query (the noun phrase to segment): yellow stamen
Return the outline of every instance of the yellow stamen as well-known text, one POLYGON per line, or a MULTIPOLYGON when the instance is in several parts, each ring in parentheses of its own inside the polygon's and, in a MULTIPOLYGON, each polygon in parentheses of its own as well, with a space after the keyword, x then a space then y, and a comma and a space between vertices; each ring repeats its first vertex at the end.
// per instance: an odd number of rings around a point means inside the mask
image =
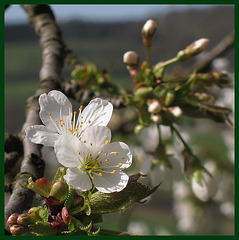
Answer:
POLYGON ((115 170, 114 169, 112 173, 115 174, 118 172, 115 170))
POLYGON ((51 116, 51 113, 49 113, 49 116, 51 116))
POLYGON ((119 163, 118 166, 121 167, 122 165, 122 163, 119 163))
POLYGON ((77 114, 76 110, 75 112, 74 110, 74 114, 77 114))
POLYGON ((72 105, 68 105, 69 109, 71 106, 72 105))
POLYGON ((77 153, 80 155, 80 152, 77 153))
POLYGON ((89 173, 92 173, 92 170, 89 170, 89 173))
POLYGON ((86 140, 84 140, 84 143, 86 143, 86 140))
POLYGON ((92 143, 89 144, 92 146, 92 143))
POLYGON ((91 123, 90 119, 88 122, 89 123, 91 123))
POLYGON ((102 153, 104 151, 100 150, 99 153, 102 153))
POLYGON ((109 154, 105 153, 105 157, 106 156, 109 154))
POLYGON ((102 176, 102 173, 100 171, 99 175, 102 176))
POLYGON ((105 140, 105 144, 109 144, 109 143, 108 139, 106 142, 105 140))
POLYGON ((115 156, 116 155, 120 154, 118 152, 114 152, 115 156))
POLYGON ((67 116, 69 116, 69 113, 67 113, 67 116))

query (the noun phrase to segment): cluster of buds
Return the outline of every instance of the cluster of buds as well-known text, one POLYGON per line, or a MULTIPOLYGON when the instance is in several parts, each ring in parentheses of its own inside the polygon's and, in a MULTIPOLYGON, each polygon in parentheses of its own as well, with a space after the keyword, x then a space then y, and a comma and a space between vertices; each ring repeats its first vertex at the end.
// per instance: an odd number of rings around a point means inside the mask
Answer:
POLYGON ((142 29, 141 34, 142 32, 143 42, 144 46, 148 48, 150 48, 152 44, 152 40, 155 33, 157 29, 157 25, 155 21, 151 19, 149 19, 145 24, 142 29))
POLYGON ((177 60, 182 61, 188 60, 190 58, 194 56, 199 54, 200 53, 207 47, 209 40, 204 38, 203 38, 194 42, 188 46, 187 45, 186 49, 179 51, 176 57, 177 60))
POLYGON ((42 235, 56 235, 68 229, 67 223, 69 223, 70 222, 65 222, 65 214, 63 213, 59 213, 56 215, 48 215, 48 211, 47 208, 39 207, 32 207, 26 214, 22 214, 14 213, 8 218, 7 223, 9 226, 9 231, 10 231, 12 235, 29 235, 33 234, 42 235))
POLYGON ((156 124, 160 124, 168 122, 174 122, 178 120, 183 114, 183 112, 179 106, 168 107, 162 106, 162 105, 159 100, 153 99, 151 99, 147 101, 148 107, 148 111, 151 115, 150 116, 152 122, 156 124))

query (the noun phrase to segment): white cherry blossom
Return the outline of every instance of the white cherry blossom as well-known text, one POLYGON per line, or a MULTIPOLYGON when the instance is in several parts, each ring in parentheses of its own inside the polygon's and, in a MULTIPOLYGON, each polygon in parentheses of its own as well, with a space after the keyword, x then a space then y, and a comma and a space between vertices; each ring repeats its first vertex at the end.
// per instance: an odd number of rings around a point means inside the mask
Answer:
POLYGON ((118 192, 125 188, 128 182, 129 176, 121 170, 129 167, 132 162, 132 155, 130 152, 128 145, 122 142, 116 142, 110 143, 111 137, 111 133, 109 128, 102 126, 95 126, 86 129, 82 134, 80 140, 74 135, 69 133, 61 136, 58 141, 56 141, 54 149, 58 160, 62 165, 68 168, 64 177, 68 185, 77 190, 78 191, 85 191, 89 190, 94 186, 100 191, 105 193, 118 192))
POLYGON ((48 94, 44 93, 45 94, 40 95, 39 100, 40 110, 39 114, 42 121, 44 125, 40 125, 28 126, 26 129, 26 137, 32 142, 38 144, 43 144, 44 146, 48 146, 53 147, 56 140, 62 135, 69 133, 71 133, 77 137, 80 138, 85 129, 94 125, 105 126, 107 125, 112 115, 113 108, 112 104, 105 100, 98 98, 91 100, 89 104, 83 109, 83 106, 80 106, 78 116, 77 115, 77 111, 73 112, 71 103, 67 97, 61 92, 56 90, 51 90, 48 94))

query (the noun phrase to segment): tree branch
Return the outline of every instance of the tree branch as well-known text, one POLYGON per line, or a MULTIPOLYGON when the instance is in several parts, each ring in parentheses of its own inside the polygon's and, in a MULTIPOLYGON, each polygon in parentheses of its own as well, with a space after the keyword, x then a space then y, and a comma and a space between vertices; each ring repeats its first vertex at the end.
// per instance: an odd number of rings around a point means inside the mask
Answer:
POLYGON ((31 205, 34 193, 31 191, 23 188, 19 185, 22 184, 27 185, 27 181, 29 177, 33 177, 35 179, 42 177, 44 170, 44 162, 41 158, 41 146, 28 141, 25 137, 25 130, 28 126, 41 124, 41 121, 39 117, 39 108, 38 99, 40 94, 48 92, 53 89, 57 89, 61 90, 60 82, 62 81, 61 75, 64 59, 64 45, 62 41, 61 34, 59 29, 55 22, 54 15, 49 6, 45 5, 35 5, 22 5, 28 16, 28 20, 31 25, 39 37, 42 50, 42 67, 40 71, 40 81, 39 86, 34 95, 27 99, 26 104, 26 120, 22 128, 21 135, 23 142, 24 155, 19 174, 17 175, 13 184, 12 194, 5 208, 5 220, 14 212, 20 213, 26 209, 31 205))

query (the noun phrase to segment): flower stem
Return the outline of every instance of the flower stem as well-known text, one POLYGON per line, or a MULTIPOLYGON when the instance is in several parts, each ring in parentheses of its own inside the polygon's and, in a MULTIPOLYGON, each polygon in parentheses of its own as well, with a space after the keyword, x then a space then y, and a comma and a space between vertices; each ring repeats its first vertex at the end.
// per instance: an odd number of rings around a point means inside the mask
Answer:
POLYGON ((150 47, 146 47, 146 61, 148 67, 150 64, 150 47))
POLYGON ((176 62, 178 61, 178 58, 175 57, 169 60, 164 62, 165 63, 160 64, 159 68, 157 69, 155 69, 155 73, 156 75, 158 71, 162 69, 160 68, 166 67, 166 66, 176 62))
POLYGON ((173 132, 177 133, 176 134, 183 144, 186 150, 191 154, 192 154, 192 151, 190 147, 189 146, 182 137, 178 130, 173 126, 173 123, 171 126, 172 133, 173 132))

